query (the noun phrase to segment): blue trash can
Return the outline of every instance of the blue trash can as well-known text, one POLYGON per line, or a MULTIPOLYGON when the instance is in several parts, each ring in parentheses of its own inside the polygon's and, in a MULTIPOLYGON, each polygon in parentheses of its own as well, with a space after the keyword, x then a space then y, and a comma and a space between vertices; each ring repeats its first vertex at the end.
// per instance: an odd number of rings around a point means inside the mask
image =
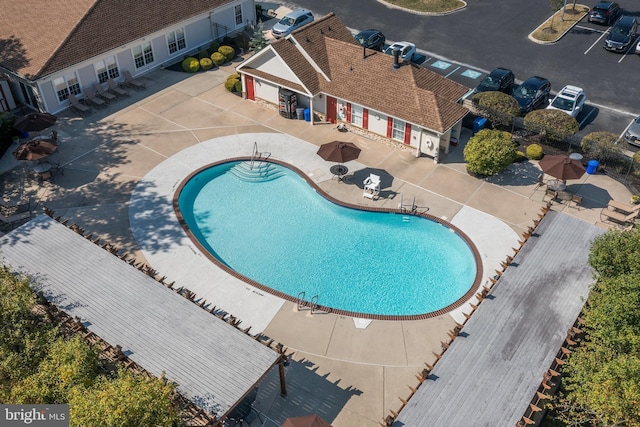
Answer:
POLYGON ((474 135, 485 127, 487 120, 487 119, 482 117, 478 117, 474 120, 473 125, 473 133, 474 135))
POLYGON ((599 165, 599 162, 596 160, 589 160, 587 164, 586 173, 592 175, 596 173, 599 165))
POLYGON ((303 113, 305 121, 310 122, 311 118, 311 113, 309 108, 305 108, 303 113))

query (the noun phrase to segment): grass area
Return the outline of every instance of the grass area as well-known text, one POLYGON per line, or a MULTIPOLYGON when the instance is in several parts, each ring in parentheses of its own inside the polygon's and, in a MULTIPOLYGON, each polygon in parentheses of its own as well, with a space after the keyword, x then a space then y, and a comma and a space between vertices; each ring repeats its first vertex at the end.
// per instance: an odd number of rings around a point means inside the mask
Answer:
POLYGON ((448 12, 464 6, 463 2, 459 0, 384 0, 388 3, 404 8, 422 12, 448 12))
POLYGON ((585 16, 589 10, 588 6, 580 5, 576 5, 574 10, 572 5, 568 5, 564 13, 564 20, 561 19, 563 14, 562 8, 533 32, 531 36, 537 40, 545 42, 553 42, 559 40, 565 33, 585 16))

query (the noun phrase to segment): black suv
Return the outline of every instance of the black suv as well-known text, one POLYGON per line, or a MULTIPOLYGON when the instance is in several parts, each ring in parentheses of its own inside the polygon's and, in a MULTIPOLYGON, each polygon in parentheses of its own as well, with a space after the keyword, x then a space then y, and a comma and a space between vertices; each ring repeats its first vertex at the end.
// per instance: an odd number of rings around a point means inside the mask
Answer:
POLYGON ((615 2, 607 1, 603 1, 596 4, 589 12, 588 21, 606 25, 608 26, 615 22, 621 14, 621 10, 619 5, 615 2))
POLYGON ((487 75, 474 90, 477 93, 488 91, 499 91, 507 94, 511 94, 515 79, 514 74, 511 70, 504 68, 497 68, 487 75))
POLYGON ((358 43, 363 46, 367 48, 382 51, 386 40, 384 34, 377 30, 373 29, 369 29, 360 32, 354 36, 358 43))
POLYGON ((521 110, 521 114, 525 114, 537 108, 544 107, 547 105, 551 88, 550 82, 545 78, 537 76, 533 76, 526 80, 519 86, 513 90, 512 96, 517 100, 521 110))
POLYGON ((637 34, 637 28, 638 26, 635 17, 631 16, 622 16, 612 27, 608 36, 604 42, 604 48, 610 51, 622 52, 626 52, 629 48, 631 44, 635 39, 637 34))

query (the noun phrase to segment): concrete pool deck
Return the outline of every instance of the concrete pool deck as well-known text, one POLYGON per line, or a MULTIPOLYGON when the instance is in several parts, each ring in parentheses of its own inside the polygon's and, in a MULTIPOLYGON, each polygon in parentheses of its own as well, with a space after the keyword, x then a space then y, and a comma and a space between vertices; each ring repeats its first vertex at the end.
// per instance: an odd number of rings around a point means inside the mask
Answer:
MULTIPOLYGON (((221 84, 233 69, 227 67, 192 76, 161 69, 150 74, 148 88, 82 119, 63 113, 56 127, 61 143, 58 156, 66 171, 52 183, 26 182, 24 189, 38 205, 46 205, 74 224, 138 257, 166 276, 180 276, 177 285, 191 288, 199 273, 189 267, 199 256, 193 253, 186 261, 177 242, 182 238, 171 219, 172 209, 166 198, 177 179, 155 174, 159 165, 168 160, 180 174, 207 160, 182 150, 206 150, 211 156, 226 155, 230 146, 248 156, 258 135, 271 141, 286 141, 287 147, 258 147, 313 174, 321 188, 333 197, 353 203, 397 207, 398 199, 387 197, 373 202, 363 198, 359 186, 330 179, 329 165, 314 154, 314 148, 335 139, 354 142, 363 150, 357 162, 347 164, 352 172, 362 166, 384 170, 394 177, 393 192, 431 214, 448 220, 468 233, 477 245, 487 266, 485 276, 510 253, 518 236, 531 226, 541 208, 544 191, 536 188, 538 171, 535 162, 523 162, 497 177, 482 181, 467 174, 462 159, 463 143, 456 147, 436 165, 430 158, 416 158, 413 152, 401 146, 371 140, 351 132, 341 133, 333 126, 281 118, 274 108, 246 101, 226 91, 221 84), (146 227, 133 224, 139 219, 147 219, 146 227), (132 197, 136 187, 145 197, 132 197)), ((415 375, 428 363, 433 363, 456 319, 449 315, 420 321, 400 322, 374 321, 364 329, 357 328, 352 318, 328 314, 297 313, 294 303, 280 301, 274 304, 246 303, 244 284, 222 286, 208 297, 197 295, 241 318, 247 326, 255 322, 252 332, 262 332, 294 351, 287 373, 290 397, 281 399, 269 376, 261 386, 255 407, 275 425, 289 416, 318 412, 336 427, 377 426, 390 410, 396 411, 417 381, 415 375)), ((600 220, 600 211, 610 199, 629 201, 630 193, 622 184, 598 173, 570 183, 571 190, 583 196, 583 209, 554 204, 553 208, 593 224, 600 220)), ((10 153, 0 161, 4 171, 14 166, 10 153)), ((228 284, 227 278, 214 276, 208 283, 228 284)))

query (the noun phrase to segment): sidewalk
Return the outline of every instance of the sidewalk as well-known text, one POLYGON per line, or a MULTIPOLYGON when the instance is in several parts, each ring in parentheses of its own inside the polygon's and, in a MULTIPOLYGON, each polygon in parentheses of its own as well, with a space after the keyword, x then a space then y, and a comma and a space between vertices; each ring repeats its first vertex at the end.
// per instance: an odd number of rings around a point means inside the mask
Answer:
MULTIPOLYGON (((173 225, 162 212, 170 211, 161 181, 146 180, 147 175, 171 157, 187 170, 202 160, 182 151, 201 145, 210 153, 222 148, 216 141, 235 138, 253 143, 253 134, 280 135, 307 142, 273 154, 308 170, 324 191, 339 199, 358 204, 397 208, 398 200, 390 197, 374 201, 364 199, 355 186, 332 180, 327 168, 318 167, 308 158, 309 144, 317 146, 338 139, 356 143, 362 150, 357 164, 385 170, 394 177, 392 191, 418 207, 474 233, 473 239, 481 249, 487 277, 498 262, 509 254, 510 239, 516 239, 531 225, 543 205, 544 190, 537 188, 538 169, 535 162, 514 163, 507 172, 483 181, 468 175, 461 155, 471 132, 465 130, 459 144, 438 164, 425 157, 418 158, 404 146, 370 140, 352 133, 341 133, 332 125, 311 125, 306 121, 281 118, 275 108, 247 101, 226 91, 222 85, 233 66, 194 75, 159 69, 148 76, 148 88, 83 119, 67 113, 61 116, 55 128, 61 141, 58 155, 65 172, 51 183, 25 179, 24 190, 40 207, 45 205, 90 233, 149 263, 164 276, 178 274, 168 263, 152 261, 159 256, 171 260, 173 242, 166 239, 173 225), (132 228, 131 199, 142 183, 156 216, 144 242, 138 237, 146 231, 132 228), (495 239, 498 233, 506 238, 495 239)), ((294 352, 287 374, 289 397, 284 400, 277 395, 276 371, 261 384, 256 407, 269 418, 281 422, 288 414, 321 413, 334 427, 375 426, 409 394, 408 386, 416 387, 416 374, 435 358, 460 312, 422 321, 404 322, 373 321, 365 330, 356 327, 351 317, 297 313, 293 303, 284 302, 264 329, 265 333, 294 352)), ((583 196, 583 207, 579 209, 556 203, 552 208, 594 224, 610 199, 625 201, 631 196, 625 186, 604 175, 595 174, 570 183, 569 190, 583 196)), ((197 273, 187 271, 177 284, 190 288, 195 281, 197 273)), ((0 171, 12 164, 9 151, 0 162, 0 171)), ((9 172, 11 176, 22 177, 20 167, 9 172)), ((224 309, 226 302, 205 298, 224 309)))

